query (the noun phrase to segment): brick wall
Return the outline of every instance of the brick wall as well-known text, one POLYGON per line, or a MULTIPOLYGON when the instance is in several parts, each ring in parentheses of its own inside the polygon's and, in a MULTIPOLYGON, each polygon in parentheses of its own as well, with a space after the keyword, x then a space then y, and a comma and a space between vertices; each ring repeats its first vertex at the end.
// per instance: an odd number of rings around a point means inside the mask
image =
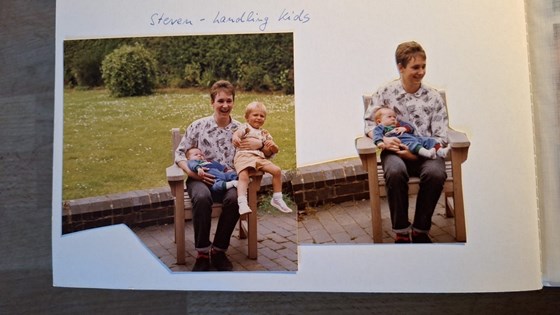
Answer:
MULTIPOLYGON (((64 234, 91 228, 124 223, 131 227, 173 223, 173 199, 169 187, 162 187, 153 189, 133 191, 117 194, 64 201, 63 206, 62 233, 64 234)), ((354 200, 369 199, 367 175, 363 170, 359 158, 344 160, 336 161, 299 168, 295 174, 285 173, 283 177, 283 191, 292 197, 296 204, 299 211, 304 211, 308 207, 314 207, 329 203, 337 203, 354 200)), ((271 177, 266 173, 262 180, 260 194, 265 194, 271 192, 271 177)))

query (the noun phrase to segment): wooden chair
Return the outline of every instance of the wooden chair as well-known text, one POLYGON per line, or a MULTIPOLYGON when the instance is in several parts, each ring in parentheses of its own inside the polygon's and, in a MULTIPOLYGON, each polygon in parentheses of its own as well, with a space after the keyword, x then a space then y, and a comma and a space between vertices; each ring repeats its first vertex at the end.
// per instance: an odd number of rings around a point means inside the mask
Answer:
MULTIPOLYGON (((192 205, 185 187, 185 174, 183 170, 174 163, 175 151, 179 144, 182 136, 178 128, 171 129, 172 143, 172 152, 173 164, 166 168, 166 176, 175 200, 174 222, 175 228, 175 239, 177 250, 177 264, 185 264, 185 219, 192 219, 192 205)), ((263 172, 255 172, 250 173, 251 181, 249 185, 248 194, 248 203, 253 212, 240 217, 239 224, 239 235, 241 239, 248 238, 248 258, 257 260, 257 193, 260 188, 263 172)), ((214 203, 212 213, 213 218, 220 215, 221 211, 221 204, 214 203)))
MULTIPOLYGON (((466 234, 462 185, 462 181, 461 164, 466 161, 470 144, 466 134, 448 128, 449 145, 451 149, 446 160, 446 165, 447 179, 444 185, 443 193, 445 193, 446 213, 449 217, 455 217, 455 237, 458 242, 466 242, 466 234)), ((380 160, 377 154, 377 148, 370 137, 364 136, 355 138, 355 145, 364 169, 368 174, 370 201, 372 219, 373 239, 374 243, 382 243, 383 241, 381 218, 380 197, 386 196, 385 183, 383 171, 380 160)), ((418 194, 420 179, 417 177, 410 177, 409 182, 409 195, 418 194)), ((372 101, 372 97, 364 94, 363 99, 364 112, 372 101)), ((444 101, 446 103, 445 93, 440 91, 444 101)))

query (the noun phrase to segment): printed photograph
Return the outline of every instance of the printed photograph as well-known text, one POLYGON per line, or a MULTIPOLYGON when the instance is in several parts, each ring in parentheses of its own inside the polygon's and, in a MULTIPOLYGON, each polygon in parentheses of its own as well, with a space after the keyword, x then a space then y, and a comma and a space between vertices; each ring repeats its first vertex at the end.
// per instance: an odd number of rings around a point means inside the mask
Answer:
POLYGON ((152 37, 64 40, 63 146, 62 203, 62 235, 114 225, 126 225, 171 272, 209 271, 297 271, 297 210, 290 181, 296 169, 293 33, 251 34, 152 37))
POLYGON ((470 142, 466 134, 452 129, 448 114, 445 91, 438 90, 423 82, 426 73, 427 53, 417 41, 408 41, 399 44, 396 48, 394 57, 398 78, 388 82, 377 90, 362 96, 363 106, 364 135, 355 139, 355 149, 360 157, 332 162, 320 167, 314 166, 301 169, 301 188, 296 195, 296 200, 302 200, 306 209, 300 217, 299 224, 300 244, 321 244, 391 243, 400 244, 466 242, 464 207, 462 187, 462 165, 467 159, 470 142))

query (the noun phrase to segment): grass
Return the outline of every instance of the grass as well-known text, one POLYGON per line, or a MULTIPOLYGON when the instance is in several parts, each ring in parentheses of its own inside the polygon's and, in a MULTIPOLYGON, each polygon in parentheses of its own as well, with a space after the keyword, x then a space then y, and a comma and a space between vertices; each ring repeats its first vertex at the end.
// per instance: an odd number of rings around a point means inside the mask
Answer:
MULTIPOLYGON (((170 131, 174 127, 180 127, 182 132, 192 121, 212 114, 208 91, 188 90, 170 90, 158 91, 154 95, 141 97, 113 98, 104 90, 91 90, 83 91, 67 89, 64 93, 64 118, 63 199, 67 200, 156 187, 166 186, 165 170, 172 162, 170 131)), ((281 150, 273 161, 284 170, 292 170, 296 169, 295 147, 294 96, 248 93, 238 93, 236 99, 233 117, 243 123, 244 107, 253 100, 263 101, 269 110, 265 127, 270 131, 281 150)))

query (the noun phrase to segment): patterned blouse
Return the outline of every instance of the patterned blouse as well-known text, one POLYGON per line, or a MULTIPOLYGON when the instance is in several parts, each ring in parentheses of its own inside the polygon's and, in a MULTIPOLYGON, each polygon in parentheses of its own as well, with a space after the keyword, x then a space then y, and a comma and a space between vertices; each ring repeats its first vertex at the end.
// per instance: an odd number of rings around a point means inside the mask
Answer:
POLYGON ((393 109, 397 115, 397 119, 407 122, 413 126, 415 130, 415 136, 433 137, 439 142, 445 146, 448 142, 447 135, 448 121, 448 117, 443 99, 437 90, 426 85, 422 84, 419 90, 414 93, 409 93, 405 91, 399 78, 381 87, 372 97, 372 102, 368 107, 364 115, 365 125, 365 135, 374 129, 376 125, 374 117, 375 111, 381 107, 385 107, 393 109))
POLYGON ((228 126, 222 128, 218 126, 213 116, 208 116, 194 121, 187 129, 175 153, 175 162, 187 161, 185 153, 189 149, 195 147, 201 149, 207 160, 216 161, 226 166, 233 170, 233 160, 236 150, 232 143, 233 132, 237 131, 241 123, 233 119, 228 126))

